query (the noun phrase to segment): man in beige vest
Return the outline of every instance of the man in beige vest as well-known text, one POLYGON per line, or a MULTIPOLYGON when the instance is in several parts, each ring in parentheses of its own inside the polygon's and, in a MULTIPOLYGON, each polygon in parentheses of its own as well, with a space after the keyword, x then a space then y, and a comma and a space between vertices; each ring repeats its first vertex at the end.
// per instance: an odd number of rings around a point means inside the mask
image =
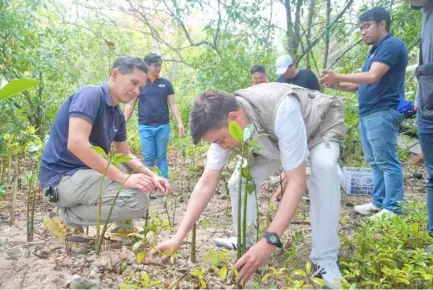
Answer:
MULTIPOLYGON (((253 138, 265 132, 268 136, 259 138, 257 146, 262 147, 253 157, 252 165, 250 171, 257 189, 261 183, 282 165, 286 179, 283 186, 279 208, 272 222, 263 237, 259 237, 259 241, 252 245, 256 238, 255 216, 247 216, 249 249, 237 262, 235 266, 239 269, 242 281, 247 281, 259 267, 265 264, 276 247, 282 247, 280 238, 291 222, 306 189, 306 172, 305 163, 308 157, 311 168, 311 179, 308 184, 311 204, 310 218, 312 229, 312 250, 310 258, 317 267, 316 275, 321 275, 329 288, 341 288, 341 275, 337 262, 339 250, 338 228, 340 205, 340 187, 341 181, 338 171, 339 144, 345 136, 344 111, 342 102, 337 98, 289 84, 272 83, 261 84, 237 91, 234 95, 219 91, 210 90, 196 96, 190 116, 190 129, 194 144, 203 139, 211 144, 208 153, 206 167, 191 196, 185 215, 177 232, 171 239, 158 245, 160 251, 176 251, 189 231, 198 219, 214 193, 231 149, 239 147, 240 143, 231 137, 227 125, 234 120, 244 129, 251 122, 254 126, 253 138)), ((233 223, 236 229, 237 219, 237 207, 240 164, 229 182, 232 204, 233 223)), ((250 194, 247 207, 256 207, 255 194, 250 194)), ((233 249, 237 247, 234 237, 233 249)))

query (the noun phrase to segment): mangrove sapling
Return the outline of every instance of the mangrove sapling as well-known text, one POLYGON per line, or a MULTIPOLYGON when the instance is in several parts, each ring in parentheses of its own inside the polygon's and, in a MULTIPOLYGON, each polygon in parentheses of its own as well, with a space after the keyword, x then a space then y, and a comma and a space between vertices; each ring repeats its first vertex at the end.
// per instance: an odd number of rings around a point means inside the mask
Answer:
POLYGON ((108 162, 103 174, 101 177, 100 190, 98 200, 98 210, 96 228, 96 234, 95 251, 97 255, 99 255, 101 248, 102 243, 113 209, 119 194, 128 178, 139 168, 134 169, 121 184, 120 187, 115 196, 104 225, 102 232, 100 228, 101 224, 102 206, 102 198, 103 186, 107 171, 110 165, 117 166, 121 163, 126 162, 132 159, 131 157, 125 156, 123 154, 119 153, 109 157, 106 153, 101 147, 95 146, 91 146, 91 148, 107 160, 108 162))
POLYGON ((12 182, 11 208, 10 217, 10 226, 12 226, 15 221, 16 215, 17 198, 18 186, 19 171, 18 168, 18 161, 16 158, 13 162, 14 172, 12 182))
MULTIPOLYGON (((250 173, 250 159, 253 152, 262 149, 255 145, 261 137, 267 134, 260 134, 251 141, 254 130, 254 125, 251 123, 246 126, 243 130, 237 122, 231 122, 229 125, 229 131, 231 136, 236 140, 242 144, 237 150, 241 158, 238 194, 238 219, 237 230, 238 234, 237 241, 237 257, 239 258, 246 252, 247 240, 247 228, 246 224, 247 220, 247 207, 248 195, 255 191, 255 185, 252 177, 250 173), (244 201, 242 204, 242 189, 244 194, 244 201), (244 177, 245 183, 244 187, 242 180, 244 177), (243 216, 242 213, 242 208, 243 210, 243 216)), ((257 204, 259 201, 257 198, 257 204)))
MULTIPOLYGON (((29 242, 33 241, 34 217, 36 201, 36 194, 38 190, 38 180, 37 176, 39 176, 39 171, 40 167, 39 166, 41 158, 41 151, 42 147, 41 144, 32 144, 28 150, 31 156, 30 157, 32 161, 31 164, 31 168, 36 167, 36 171, 30 171, 29 174, 26 174, 26 178, 28 182, 27 201, 27 241, 29 242)), ((36 139, 41 143, 39 138, 36 139)))

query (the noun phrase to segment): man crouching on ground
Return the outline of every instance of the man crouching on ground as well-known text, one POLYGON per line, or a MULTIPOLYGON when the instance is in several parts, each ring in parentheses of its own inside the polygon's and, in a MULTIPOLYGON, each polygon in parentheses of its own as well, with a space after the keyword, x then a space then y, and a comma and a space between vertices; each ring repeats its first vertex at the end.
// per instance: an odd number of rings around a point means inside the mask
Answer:
MULTIPOLYGON (((345 135, 344 113, 343 103, 337 98, 289 84, 272 83, 261 84, 237 91, 234 95, 219 91, 210 90, 196 96, 190 116, 190 129, 194 144, 203 139, 210 143, 205 170, 193 191, 184 217, 176 234, 169 240, 157 245, 157 249, 164 251, 177 250, 188 232, 198 219, 215 191, 231 149, 239 147, 240 143, 230 136, 228 127, 230 122, 236 122, 243 128, 252 123, 255 129, 252 138, 264 133, 269 136, 260 138, 256 145, 263 148, 253 155, 250 171, 257 188, 282 165, 285 173, 284 190, 277 191, 273 198, 282 199, 274 219, 261 240, 255 244, 257 229, 255 211, 247 210, 248 251, 237 262, 235 266, 240 270, 241 279, 245 282, 253 275, 258 268, 266 263, 276 246, 282 247, 280 239, 294 216, 306 188, 306 175, 305 160, 309 159, 312 173, 309 189, 311 202, 310 217, 312 229, 312 250, 310 258, 317 267, 316 274, 320 274, 329 288, 341 288, 341 275, 337 262, 340 245, 338 237, 338 230, 340 206, 340 189, 341 179, 338 173, 339 146, 345 135)), ((233 223, 236 232, 238 189, 241 166, 240 162, 229 182, 232 205, 233 223)), ((255 193, 249 195, 247 207, 256 207, 255 193)), ((233 240, 235 245, 236 236, 226 240, 233 240)))
MULTIPOLYGON (((101 221, 105 221, 114 198, 123 182, 124 186, 116 201, 110 220, 114 222, 122 222, 142 217, 147 211, 149 204, 149 198, 147 193, 153 193, 156 189, 160 189, 162 193, 167 193, 170 188, 168 181, 156 175, 133 156, 128 147, 126 132, 125 119, 119 104, 127 103, 136 97, 146 82, 148 69, 146 64, 140 59, 136 57, 120 57, 114 62, 110 77, 107 83, 97 86, 86 86, 79 89, 70 96, 59 109, 51 128, 50 136, 43 153, 40 170, 40 180, 41 186, 50 197, 55 206, 59 208, 59 216, 50 215, 71 229, 76 234, 82 234, 82 226, 92 225, 96 224, 98 210, 98 199, 101 183, 101 175, 106 171, 102 187, 102 210, 101 221), (101 147, 108 154, 112 145, 115 152, 133 158, 124 163, 128 168, 123 171, 137 169, 127 180, 128 174, 112 165, 107 166, 109 162, 91 148, 92 145, 101 147)), ((122 226, 114 226, 111 231, 118 232, 122 226)))

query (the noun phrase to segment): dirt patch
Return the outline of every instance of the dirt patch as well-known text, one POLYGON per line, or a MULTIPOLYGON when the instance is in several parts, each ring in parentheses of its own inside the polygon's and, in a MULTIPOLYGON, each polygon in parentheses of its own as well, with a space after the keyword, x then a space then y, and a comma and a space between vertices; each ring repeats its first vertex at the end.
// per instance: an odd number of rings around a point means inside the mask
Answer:
MULTIPOLYGON (((206 257, 211 249, 216 249, 213 243, 214 238, 231 235, 231 212, 228 195, 222 182, 201 218, 197 232, 197 264, 193 264, 189 261, 190 251, 190 236, 183 244, 175 264, 165 267, 154 265, 138 265, 130 246, 109 242, 98 258, 94 253, 92 247, 66 247, 55 238, 48 235, 42 224, 43 217, 52 207, 40 197, 36 211, 34 241, 30 243, 26 242, 25 201, 21 194, 20 199, 20 211, 13 226, 8 225, 7 204, 2 201, 0 213, 0 288, 67 288, 74 278, 83 277, 95 283, 93 287, 118 288, 133 270, 146 270, 151 278, 160 282, 161 287, 175 286, 185 288, 192 288, 193 284, 186 279, 174 284, 173 283, 197 268, 204 267, 212 262, 206 257), (125 263, 129 266, 125 272, 121 265, 125 263)), ((257 281, 269 266, 280 267, 287 266, 301 268, 306 264, 311 247, 311 232, 308 220, 309 200, 303 200, 298 213, 283 238, 288 250, 292 245, 292 237, 296 233, 299 238, 296 244, 296 257, 288 261, 288 251, 276 251, 267 266, 262 267, 256 277, 257 281)), ((370 200, 370 196, 348 196, 343 192, 340 235, 352 236, 356 229, 356 222, 363 218, 353 213, 353 206, 370 200)), ((407 166, 405 170, 406 200, 425 200, 425 181, 414 178, 414 173, 423 173, 422 167, 407 166)), ((175 222, 175 227, 179 225, 188 201, 189 191, 192 187, 192 176, 178 174, 186 179, 172 182, 174 195, 178 195, 175 222)), ((266 214, 268 210, 268 202, 272 194, 273 186, 265 185, 260 198, 261 225, 266 225, 266 214)), ((235 288, 229 276, 226 282, 221 282, 216 274, 211 272, 205 277, 208 288, 235 288)), ((167 220, 167 215, 161 199, 151 200, 150 217, 157 216, 167 220)), ((168 198, 167 205, 172 219, 174 209, 174 199, 168 198)), ((169 238, 173 233, 163 230, 159 235, 159 241, 169 238)), ((235 261, 235 252, 229 253, 231 261, 235 261)), ((134 221, 140 225, 144 225, 144 219, 134 221)), ((176 166, 177 170, 184 170, 180 166, 176 166)))

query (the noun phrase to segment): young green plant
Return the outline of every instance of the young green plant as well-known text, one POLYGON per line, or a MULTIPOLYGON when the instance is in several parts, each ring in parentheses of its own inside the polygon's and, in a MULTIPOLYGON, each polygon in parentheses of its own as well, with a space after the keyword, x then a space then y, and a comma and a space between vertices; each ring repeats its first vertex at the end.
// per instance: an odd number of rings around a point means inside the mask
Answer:
MULTIPOLYGON (((256 144, 261 137, 267 134, 260 134, 253 139, 254 125, 251 123, 247 125, 243 130, 240 125, 235 122, 231 122, 229 125, 229 132, 234 139, 241 143, 241 147, 237 149, 241 158, 240 175, 238 193, 238 219, 237 230, 238 234, 237 241, 237 255, 239 259, 246 251, 247 239, 247 223, 248 195, 256 191, 255 185, 252 177, 250 173, 250 160, 252 153, 261 149, 256 144), (244 194, 244 200, 242 204, 242 189, 244 194), (245 178, 245 185, 243 186, 242 178, 245 178), (243 210, 243 216, 241 214, 243 210)), ((257 192, 256 194, 256 200, 257 198, 257 192)))
POLYGON ((138 168, 134 169, 127 177, 120 186, 115 196, 107 217, 103 228, 101 233, 100 226, 101 226, 102 204, 102 198, 103 186, 107 171, 110 165, 117 166, 121 163, 126 162, 132 159, 131 157, 125 156, 121 153, 115 154, 112 156, 108 156, 104 150, 100 147, 96 146, 92 146, 91 148, 107 160, 108 162, 106 167, 104 173, 101 178, 100 189, 98 200, 98 209, 96 229, 96 236, 95 251, 97 255, 99 255, 101 248, 102 243, 112 212, 119 194, 123 188, 126 181, 138 168))

